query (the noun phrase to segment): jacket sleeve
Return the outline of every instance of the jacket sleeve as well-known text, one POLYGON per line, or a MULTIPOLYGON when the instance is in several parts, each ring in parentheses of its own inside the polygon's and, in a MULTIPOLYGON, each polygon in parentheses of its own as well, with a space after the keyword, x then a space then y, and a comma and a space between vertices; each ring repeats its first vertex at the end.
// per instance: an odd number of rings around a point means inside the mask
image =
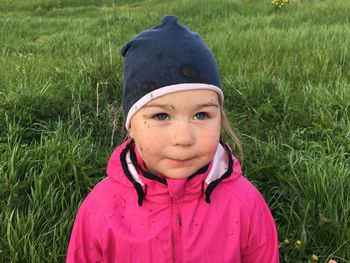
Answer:
POLYGON ((100 246, 96 236, 98 226, 99 218, 95 208, 93 202, 87 197, 82 204, 76 216, 71 235, 69 243, 67 255, 66 259, 66 263, 95 263, 102 262, 102 255, 100 246))
POLYGON ((276 227, 273 218, 269 209, 265 201, 260 193, 256 189, 256 197, 254 205, 254 208, 250 222, 247 245, 242 253, 242 262, 257 263, 276 263, 280 262, 278 248, 278 240, 276 227))

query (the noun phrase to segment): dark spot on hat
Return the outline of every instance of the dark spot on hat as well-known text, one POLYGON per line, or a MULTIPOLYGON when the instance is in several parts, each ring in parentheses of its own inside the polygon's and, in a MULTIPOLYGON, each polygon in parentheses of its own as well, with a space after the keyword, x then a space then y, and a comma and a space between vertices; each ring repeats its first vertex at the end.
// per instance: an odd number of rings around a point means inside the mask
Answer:
POLYGON ((133 99, 134 98, 138 96, 138 89, 134 86, 133 86, 130 91, 130 95, 133 99))
POLYGON ((171 78, 171 74, 170 73, 166 73, 164 77, 165 77, 165 80, 169 81, 173 78, 171 78))
POLYGON ((134 78, 136 74, 135 70, 132 70, 129 76, 129 80, 130 80, 134 78))
POLYGON ((127 77, 127 81, 132 81, 138 73, 139 72, 139 68, 137 67, 133 69, 132 69, 127 77))
POLYGON ((135 98, 137 98, 138 94, 137 89, 134 87, 127 87, 129 88, 125 89, 125 101, 127 101, 127 103, 132 105, 134 102, 135 98))
POLYGON ((188 79, 198 78, 199 74, 199 73, 198 69, 194 66, 190 64, 184 64, 180 66, 180 74, 184 77, 188 79))
POLYGON ((164 56, 164 54, 162 51, 161 53, 157 53, 156 55, 156 59, 159 60, 163 60, 164 56))
POLYGON ((141 87, 142 91, 145 91, 143 92, 148 93, 156 89, 157 87, 155 83, 151 81, 144 81, 141 83, 141 87))

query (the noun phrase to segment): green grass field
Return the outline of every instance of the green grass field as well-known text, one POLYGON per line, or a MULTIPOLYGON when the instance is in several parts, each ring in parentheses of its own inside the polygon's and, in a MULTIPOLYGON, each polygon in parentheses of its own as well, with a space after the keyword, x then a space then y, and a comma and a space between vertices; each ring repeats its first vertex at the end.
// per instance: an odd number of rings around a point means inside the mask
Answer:
POLYGON ((279 10, 269 0, 166 0, 162 1, 92 0, 0 0, 0 252, 0 262, 63 262, 74 217, 80 203, 94 185, 105 177, 106 165, 110 153, 124 138, 120 111, 122 71, 122 59, 119 51, 123 44, 138 32, 158 23, 165 14, 179 15, 180 22, 199 32, 213 51, 220 65, 226 98, 225 105, 226 111, 242 142, 244 151, 243 169, 245 174, 262 192, 272 211, 278 226, 282 262, 311 262, 313 254, 318 256, 318 262, 327 262, 332 258, 340 262, 350 262, 350 2, 346 0, 295 0, 279 10), (289 246, 282 242, 289 239, 289 246))

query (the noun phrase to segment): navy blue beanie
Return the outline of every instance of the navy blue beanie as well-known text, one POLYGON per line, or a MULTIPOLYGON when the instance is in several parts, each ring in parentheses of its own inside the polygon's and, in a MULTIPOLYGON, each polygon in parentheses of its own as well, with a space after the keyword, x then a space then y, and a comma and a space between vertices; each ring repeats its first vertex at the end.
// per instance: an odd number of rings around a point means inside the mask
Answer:
POLYGON ((165 16, 162 21, 161 24, 142 32, 125 44, 121 51, 122 55, 125 57, 124 68, 124 74, 122 104, 126 128, 128 128, 131 118, 141 107, 153 99, 172 92, 187 90, 202 89, 210 89, 218 92, 223 101, 223 95, 221 90, 220 75, 217 63, 212 53, 208 47, 198 34, 190 31, 187 27, 179 24, 177 16, 165 16))

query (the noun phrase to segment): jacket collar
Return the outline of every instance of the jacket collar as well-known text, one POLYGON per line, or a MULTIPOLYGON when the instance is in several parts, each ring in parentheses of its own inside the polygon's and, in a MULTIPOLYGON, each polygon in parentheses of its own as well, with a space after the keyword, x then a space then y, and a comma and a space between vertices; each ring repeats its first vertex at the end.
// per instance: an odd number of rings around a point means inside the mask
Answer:
MULTIPOLYGON (((217 185, 223 180, 230 177, 232 174, 235 159, 232 154, 229 148, 226 144, 220 143, 213 159, 210 163, 186 179, 178 180, 159 177, 148 172, 140 156, 135 149, 134 144, 132 140, 128 140, 118 147, 112 155, 108 164, 107 171, 108 176, 120 182, 125 183, 125 179, 121 178, 123 176, 127 178, 127 181, 131 182, 135 189, 138 196, 138 203, 141 207, 144 199, 155 202, 165 202, 181 200, 185 201, 195 199, 204 194, 206 202, 210 204, 210 195, 217 185), (118 172, 122 167, 122 171, 118 172), (114 160, 118 157, 118 160, 114 160)), ((238 170, 240 176, 240 166, 238 170)))

